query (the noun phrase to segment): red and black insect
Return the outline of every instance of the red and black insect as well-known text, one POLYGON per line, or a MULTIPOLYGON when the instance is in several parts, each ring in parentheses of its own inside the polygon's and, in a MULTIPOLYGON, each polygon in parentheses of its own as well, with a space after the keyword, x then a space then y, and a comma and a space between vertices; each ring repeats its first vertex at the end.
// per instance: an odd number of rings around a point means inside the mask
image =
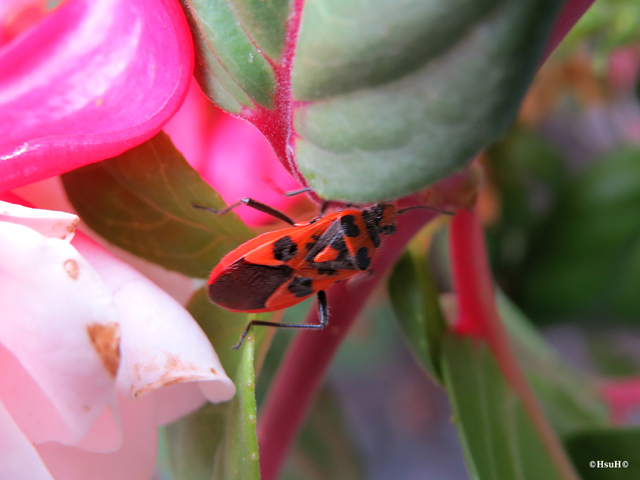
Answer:
POLYGON ((214 303, 233 311, 256 313, 274 311, 289 307, 302 301, 314 294, 318 296, 320 324, 284 324, 253 319, 247 326, 235 348, 239 347, 253 325, 292 328, 322 329, 328 324, 328 312, 325 290, 335 283, 370 270, 371 264, 382 241, 381 236, 396 233, 396 216, 409 209, 397 210, 393 204, 381 204, 363 208, 348 208, 316 218, 306 223, 295 224, 288 216, 266 205, 249 198, 244 198, 222 210, 193 205, 222 215, 243 204, 271 215, 293 226, 263 234, 243 244, 225 256, 213 270, 208 281, 209 298, 214 303))

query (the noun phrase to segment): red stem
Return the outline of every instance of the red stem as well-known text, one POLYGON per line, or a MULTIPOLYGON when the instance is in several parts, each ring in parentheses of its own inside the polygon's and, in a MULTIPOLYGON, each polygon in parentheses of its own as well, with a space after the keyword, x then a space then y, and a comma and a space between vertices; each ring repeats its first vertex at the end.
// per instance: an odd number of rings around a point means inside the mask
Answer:
POLYGON ((450 225, 450 240, 453 276, 458 305, 458 320, 455 327, 456 332, 462 335, 470 335, 486 341, 490 348, 506 381, 520 398, 527 413, 563 478, 569 480, 579 479, 561 444, 548 422, 527 381, 511 348, 506 331, 503 326, 496 307, 493 283, 488 262, 482 227, 476 215, 471 210, 462 210, 455 215, 450 225))
MULTIPOLYGON (((431 211, 409 211, 398 219, 398 229, 396 234, 387 238, 374 260, 372 267, 376 275, 351 286, 348 282, 338 283, 328 291, 330 314, 329 326, 321 331, 302 331, 298 333, 282 362, 260 415, 257 429, 260 448, 261 475, 263 480, 276 480, 290 446, 294 440, 327 369, 334 355, 369 296, 386 272, 397 260, 409 240, 435 215, 431 211)), ((307 323, 318 323, 317 311, 314 307, 307 317, 307 323)))
POLYGON ((593 4, 594 0, 567 0, 561 10, 555 23, 542 58, 541 64, 544 62, 560 43, 575 24, 589 8, 593 4))

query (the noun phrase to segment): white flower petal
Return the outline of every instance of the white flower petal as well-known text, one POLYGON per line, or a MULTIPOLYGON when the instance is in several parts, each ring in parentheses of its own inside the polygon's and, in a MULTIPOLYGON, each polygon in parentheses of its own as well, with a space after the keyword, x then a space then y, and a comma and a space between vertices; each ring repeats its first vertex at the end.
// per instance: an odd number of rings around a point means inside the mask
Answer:
POLYGON ((79 233, 72 242, 100 273, 105 282, 112 291, 114 300, 120 314, 120 327, 122 331, 121 350, 121 366, 117 380, 118 391, 127 393, 133 398, 149 393, 159 388, 181 382, 206 381, 207 386, 205 394, 209 400, 218 402, 229 400, 235 392, 235 386, 227 376, 204 332, 185 309, 166 293, 131 267, 120 261, 85 236, 79 233))
POLYGON ((118 334, 117 315, 110 293, 98 275, 78 252, 67 242, 57 238, 47 238, 26 226, 0 221, 0 307, 3 313, 0 322, 0 342, 12 352, 52 404, 66 427, 66 431, 60 431, 56 440, 65 443, 75 443, 87 433, 91 425, 114 397, 114 379, 118 364, 118 334))
POLYGON ((0 478, 5 479, 54 480, 45 466, 32 443, 23 434, 1 402, 0 405, 0 478))
POLYGON ((31 208, 16 204, 0 201, 0 221, 4 221, 22 225, 28 227, 46 237, 63 239, 69 241, 72 239, 77 225, 79 221, 79 217, 70 213, 55 211, 31 208))

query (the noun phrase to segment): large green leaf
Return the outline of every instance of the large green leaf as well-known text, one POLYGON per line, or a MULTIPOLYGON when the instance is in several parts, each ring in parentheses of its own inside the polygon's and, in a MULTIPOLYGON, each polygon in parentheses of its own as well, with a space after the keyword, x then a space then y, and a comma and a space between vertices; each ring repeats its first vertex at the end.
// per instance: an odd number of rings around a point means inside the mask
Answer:
POLYGON ((564 478, 557 468, 527 414, 520 399, 506 383, 494 358, 485 343, 449 334, 445 338, 443 344, 443 372, 454 415, 454 421, 457 427, 471 478, 475 480, 511 480, 515 479, 530 480, 560 480, 564 478))
POLYGON ((413 253, 407 250, 395 266, 389 279, 388 286, 391 303, 396 317, 412 352, 420 365, 437 381, 441 382, 440 357, 442 336, 447 328, 439 303, 439 295, 436 289, 424 255, 413 253))
POLYGON ((635 428, 631 429, 602 429, 585 431, 567 438, 565 443, 575 465, 583 480, 636 480, 640 478, 640 462, 638 458, 638 445, 640 445, 640 429, 635 428), (607 467, 597 462, 608 462, 607 467), (613 463, 617 461, 621 463, 613 463))
POLYGON ((192 27, 198 58, 196 74, 205 93, 221 107, 254 123, 269 139, 284 165, 305 180, 321 197, 359 202, 380 201, 416 191, 463 167, 476 152, 501 136, 512 122, 521 99, 534 74, 561 0, 410 0, 400 3, 390 0, 276 0, 183 0, 192 27))
POLYGON ((222 217, 193 207, 193 203, 218 208, 225 207, 222 199, 189 165, 175 148, 167 135, 161 132, 150 140, 114 158, 86 166, 63 175, 62 179, 69 199, 84 221, 95 231, 112 243, 141 257, 192 277, 207 277, 210 271, 225 254, 251 237, 251 232, 233 212, 222 217))
MULTIPOLYGON (((229 480, 238 478, 250 480, 259 479, 258 446, 255 432, 257 415, 255 395, 256 371, 260 366, 269 342, 264 328, 254 328, 238 352, 230 347, 236 344, 248 320, 248 314, 233 313, 209 303, 204 289, 199 289, 188 306, 189 311, 204 329, 216 350, 227 373, 233 379, 237 389, 236 396, 229 404, 207 405, 193 414, 167 426, 167 437, 172 468, 177 480, 229 480)), ((262 315, 263 320, 269 316, 262 315)))

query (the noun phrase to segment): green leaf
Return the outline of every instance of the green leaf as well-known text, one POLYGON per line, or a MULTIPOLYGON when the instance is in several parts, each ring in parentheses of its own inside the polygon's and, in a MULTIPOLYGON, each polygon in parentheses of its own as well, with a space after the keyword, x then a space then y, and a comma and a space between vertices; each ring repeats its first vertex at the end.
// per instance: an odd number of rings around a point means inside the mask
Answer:
POLYGON ((281 476, 282 480, 324 480, 329 479, 352 480, 365 480, 364 471, 354 444, 345 432, 345 422, 335 398, 330 391, 325 387, 317 397, 307 420, 299 435, 296 443, 289 455, 289 459, 281 476))
POLYGON ((637 286, 640 279, 640 221, 637 206, 640 201, 640 171, 637 167, 640 156, 640 150, 625 148, 607 156, 591 166, 571 182, 546 224, 542 226, 531 251, 524 274, 522 302, 528 311, 551 320, 567 315, 585 319, 594 318, 600 319, 605 315, 637 321, 640 317, 640 305, 637 301, 637 286))
POLYGON ((545 340, 510 300, 504 294, 498 294, 497 299, 498 308, 515 350, 528 379, 548 418, 558 435, 565 435, 584 429, 609 425, 609 413, 608 408, 601 395, 599 386, 596 380, 574 369, 559 357, 555 351, 545 340))
POLYGON ((256 339, 248 335, 240 349, 240 362, 235 380, 237 390, 234 399, 229 406, 226 416, 225 438, 221 446, 216 452, 213 479, 260 479, 258 447, 256 432, 257 411, 255 397, 255 355, 256 339))
MULTIPOLYGON (((227 373, 234 381, 237 389, 235 398, 229 403, 218 405, 208 404, 193 414, 167 426, 167 435, 172 469, 177 480, 227 480, 240 478, 250 480, 260 478, 257 440, 255 431, 257 414, 255 395, 256 371, 260 366, 270 339, 263 328, 252 329, 239 351, 230 349, 237 342, 248 321, 247 314, 233 313, 207 302, 205 289, 199 289, 187 308, 203 328, 212 342, 227 373)), ((269 319, 264 314, 261 319, 269 319)))
POLYGON ((211 480, 215 463, 219 460, 213 454, 223 444, 225 433, 225 422, 228 406, 223 404, 207 404, 194 413, 171 424, 166 427, 169 456, 169 463, 175 480, 211 480))
POLYGON ((531 241, 542 219, 550 210, 567 180, 567 175, 564 158, 543 138, 531 131, 514 128, 504 139, 490 147, 486 153, 485 158, 490 165, 486 172, 490 178, 488 183, 496 187, 499 192, 499 216, 487 227, 487 241, 493 271, 497 281, 510 295, 517 291, 525 275, 522 271, 531 247, 531 241))
POLYGON ((406 340, 414 356, 423 369, 437 381, 442 382, 440 359, 442 336, 447 328, 439 303, 439 297, 424 255, 415 254, 407 250, 396 264, 389 279, 388 286, 391 303, 396 317, 403 332, 406 340))
POLYGON ((360 202, 381 201, 417 191, 460 169, 481 149, 501 137, 514 119, 521 100, 538 66, 561 0, 411 0, 400 3, 389 0, 317 0, 312 2, 244 0, 183 0, 193 30, 198 60, 195 73, 206 94, 221 107, 254 123, 270 140, 282 163, 305 180, 324 198, 360 202))
POLYGON ((579 433, 566 439, 565 444, 575 466, 583 480, 637 480, 640 476, 640 461, 638 461, 638 446, 640 442, 640 428, 628 429, 596 429, 579 433), (599 461, 608 462, 628 462, 627 468, 623 466, 614 468, 598 467, 597 462, 593 468, 590 463, 599 461))
POLYGON ((289 2, 285 0, 275 0, 266 2, 261 0, 182 0, 185 4, 185 11, 193 32, 198 32, 194 37, 198 62, 196 73, 201 85, 210 98, 223 108, 232 113, 240 113, 241 108, 258 106, 273 108, 276 89, 276 75, 270 61, 279 59, 282 52, 289 2))
POLYGON ((362 202, 393 198, 418 190, 461 168, 478 150, 500 137, 514 119, 519 103, 535 72, 559 1, 440 0, 435 2, 413 1, 400 4, 386 0, 363 2, 353 1, 306 3, 292 78, 293 98, 306 102, 294 112, 295 131, 300 136, 296 145, 298 168, 315 190, 325 197, 362 202))
POLYGON ((466 462, 472 479, 483 480, 511 480, 516 479, 529 480, 563 480, 562 475, 557 469, 523 407, 522 402, 506 383, 494 358, 484 343, 450 334, 445 336, 443 344, 443 374, 453 411, 453 417, 459 433, 466 462))
POLYGON ((234 213, 218 216, 204 210, 193 208, 193 203, 223 209, 224 203, 220 197, 189 165, 175 148, 167 135, 161 132, 150 140, 114 158, 86 166, 63 175, 62 179, 69 199, 82 218, 92 229, 112 243, 136 255, 189 276, 204 278, 225 254, 251 237, 251 232, 234 213))

